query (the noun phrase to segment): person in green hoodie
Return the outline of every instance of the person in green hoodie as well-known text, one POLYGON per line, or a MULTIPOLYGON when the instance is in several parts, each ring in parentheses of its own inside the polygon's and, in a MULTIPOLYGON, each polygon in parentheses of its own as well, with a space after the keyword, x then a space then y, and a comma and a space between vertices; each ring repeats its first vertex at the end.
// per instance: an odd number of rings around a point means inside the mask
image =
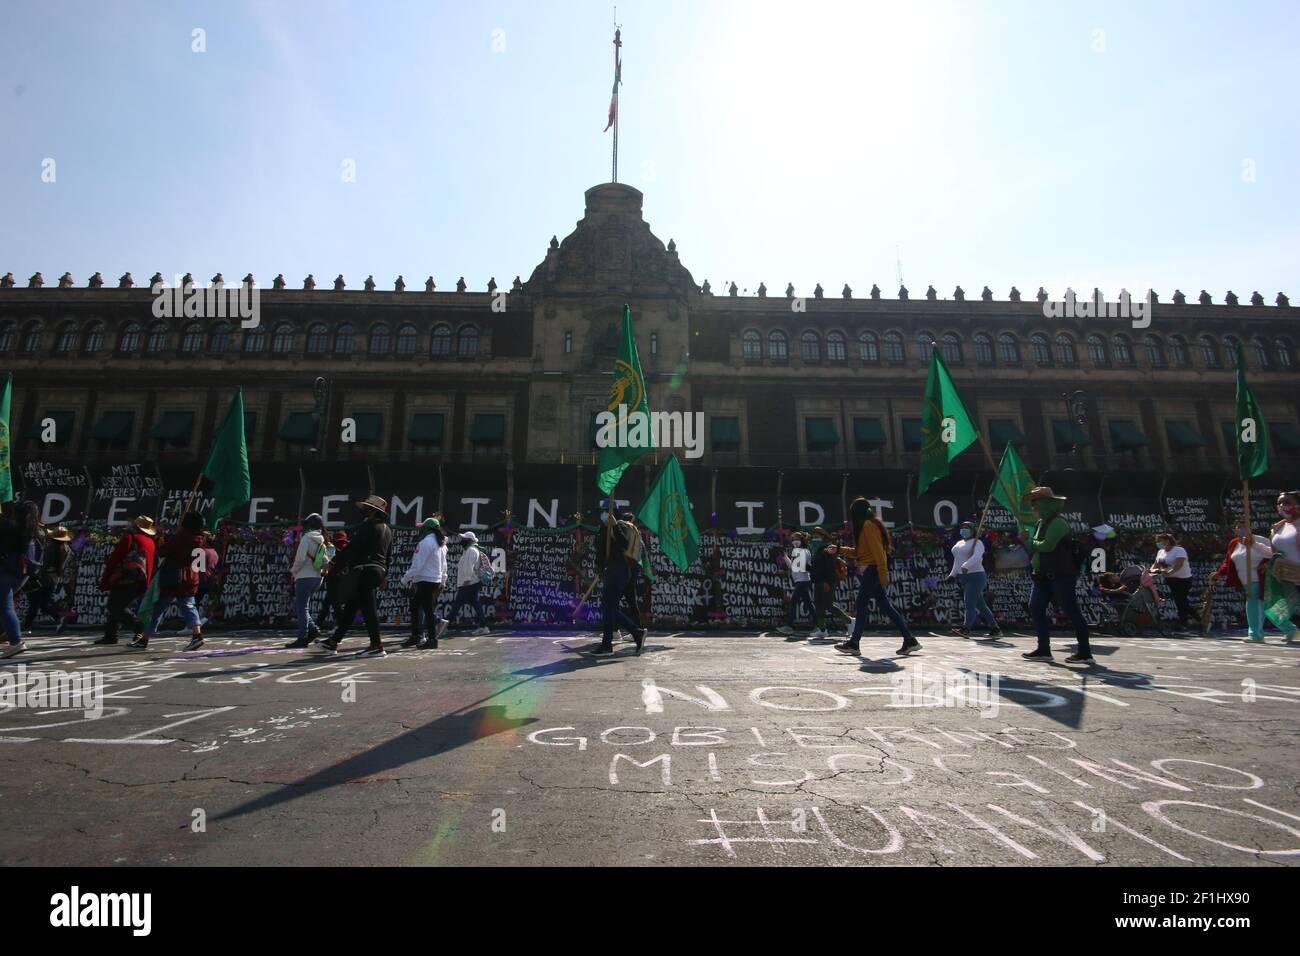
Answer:
POLYGON ((1022 655, 1026 660, 1051 661, 1049 604, 1054 604, 1074 625, 1078 644, 1076 653, 1065 659, 1066 663, 1091 664, 1095 663, 1090 651, 1088 626, 1079 606, 1075 589, 1079 572, 1073 553, 1071 528, 1062 513, 1066 497, 1056 495, 1050 487, 1036 486, 1027 493, 1024 500, 1032 505, 1038 519, 1032 535, 1026 531, 1021 533, 1021 541, 1031 554, 1033 584, 1029 603, 1030 613, 1037 632, 1037 648, 1022 655))

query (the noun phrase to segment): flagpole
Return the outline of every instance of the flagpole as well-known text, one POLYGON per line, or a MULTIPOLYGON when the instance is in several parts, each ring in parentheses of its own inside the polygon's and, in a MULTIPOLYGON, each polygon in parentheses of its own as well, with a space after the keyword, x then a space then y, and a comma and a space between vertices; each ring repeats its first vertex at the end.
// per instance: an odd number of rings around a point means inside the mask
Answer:
POLYGON ((612 144, 612 173, 611 182, 618 183, 617 172, 619 125, 619 112, 617 104, 618 90, 620 79, 619 51, 621 46, 621 31, 615 23, 616 27, 614 42, 614 53, 615 67, 613 91, 614 107, 613 139, 612 144))

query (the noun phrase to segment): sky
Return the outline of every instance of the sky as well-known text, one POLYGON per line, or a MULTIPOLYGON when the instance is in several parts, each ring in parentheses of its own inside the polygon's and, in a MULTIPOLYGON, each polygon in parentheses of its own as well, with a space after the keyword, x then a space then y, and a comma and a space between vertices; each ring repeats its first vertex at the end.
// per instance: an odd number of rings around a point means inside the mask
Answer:
MULTIPOLYGON (((885 3, 623 0, 616 9, 623 32, 619 180, 643 190, 645 219, 665 243, 671 238, 696 282, 809 293, 818 281, 834 296, 846 282, 863 296, 874 282, 893 297, 899 272, 912 294, 993 291, 1118 289, 1251 294, 1300 296, 1300 127, 1298 119, 1300 3, 1010 0, 885 3)), ((85 2, 6 0, 0 42, 0 274, 89 277, 177 275, 272 278, 281 272, 293 288, 310 272, 322 286, 341 272, 354 289, 370 274, 386 289, 399 273, 415 289, 430 275, 446 290, 463 274, 471 290, 531 273, 553 233, 563 239, 582 215, 584 190, 610 179, 613 4, 579 0, 481 3, 385 2, 85 2)))

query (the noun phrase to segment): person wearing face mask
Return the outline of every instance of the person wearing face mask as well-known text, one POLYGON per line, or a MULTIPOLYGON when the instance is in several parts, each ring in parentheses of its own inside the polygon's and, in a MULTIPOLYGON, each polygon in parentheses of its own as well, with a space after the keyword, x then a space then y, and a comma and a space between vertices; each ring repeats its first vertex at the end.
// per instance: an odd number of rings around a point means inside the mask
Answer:
POLYGON ((1148 570, 1151 574, 1162 578, 1172 594, 1178 612, 1178 628, 1185 631, 1189 621, 1195 616, 1190 603, 1189 596, 1192 580, 1192 572, 1187 551, 1177 543, 1174 534, 1167 532, 1163 532, 1154 538, 1158 549, 1154 562, 1148 570))
POLYGON ((841 652, 856 655, 860 653, 860 638, 867 620, 869 604, 874 600, 877 607, 900 631, 903 637, 903 645, 896 654, 905 657, 921 649, 921 645, 913 636, 906 621, 890 601, 886 591, 889 581, 889 559, 892 552, 892 539, 888 530, 876 514, 875 509, 866 498, 857 498, 851 504, 849 510, 855 545, 853 549, 841 548, 841 553, 854 557, 860 582, 850 638, 834 647, 841 652))
POLYGON ((1230 585, 1245 592, 1248 629, 1247 641, 1264 642, 1264 606, 1261 598, 1268 564, 1273 552, 1272 546, 1269 540, 1260 535, 1252 535, 1243 522, 1239 522, 1236 530, 1236 536, 1229 542, 1223 563, 1208 577, 1212 585, 1225 576, 1230 585), (1246 543, 1249 538, 1251 545, 1248 550, 1246 543))
POLYGON ((1030 599, 1030 611, 1037 633, 1037 648, 1022 655, 1025 660, 1051 661, 1050 637, 1051 621, 1046 611, 1052 603, 1074 624, 1078 645, 1077 652, 1066 659, 1066 663, 1095 664, 1090 651, 1088 626, 1079 606, 1075 589, 1080 565, 1075 559, 1073 535, 1068 523, 1061 513, 1067 498, 1055 495, 1051 487, 1039 486, 1028 491, 1024 500, 1032 506, 1038 519, 1032 534, 1027 531, 1021 532, 1021 542, 1030 551, 1033 582, 1030 599))
POLYGON ((1300 491, 1288 491, 1277 498, 1277 510, 1282 520, 1273 525, 1271 539, 1273 554, 1267 573, 1264 601, 1265 614, 1284 634, 1286 643, 1300 643, 1300 636, 1293 618, 1300 606, 1300 491))
POLYGON ((968 639, 975 624, 981 620, 988 629, 986 639, 1000 636, 1000 628, 986 601, 985 595, 987 576, 983 563, 985 548, 983 543, 976 535, 977 528, 973 522, 966 521, 959 527, 959 537, 952 547, 953 565, 948 578, 959 582, 962 589, 965 609, 964 626, 955 629, 956 634, 968 639))

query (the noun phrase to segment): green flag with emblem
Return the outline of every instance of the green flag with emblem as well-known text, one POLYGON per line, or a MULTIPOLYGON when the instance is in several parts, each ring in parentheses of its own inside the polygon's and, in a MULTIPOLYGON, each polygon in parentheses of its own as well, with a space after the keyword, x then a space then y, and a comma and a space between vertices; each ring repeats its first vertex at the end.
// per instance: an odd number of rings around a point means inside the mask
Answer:
POLYGON ((637 516, 641 523, 655 533, 666 556, 683 572, 698 556, 700 535, 692 514, 681 467, 676 457, 670 454, 656 478, 637 516))
POLYGON ((917 491, 918 496, 938 479, 949 474, 949 462, 978 439, 978 432, 940 356, 938 348, 932 346, 923 417, 921 459, 917 491))
POLYGON ((1008 510, 1021 530, 1029 530, 1033 528, 1037 519, 1032 507, 1024 502, 1023 498, 1035 485, 1023 461, 1017 453, 1013 444, 1008 443, 1005 449, 997 476, 990 491, 991 497, 1008 510), (1008 494, 1014 499, 1009 501, 1008 494))
POLYGON ((605 494, 612 492, 624 472, 637 458, 654 448, 653 433, 649 414, 647 390, 637 352, 630 307, 624 305, 619 349, 607 409, 616 419, 601 426, 596 437, 601 450, 598 461, 597 486, 605 494))

